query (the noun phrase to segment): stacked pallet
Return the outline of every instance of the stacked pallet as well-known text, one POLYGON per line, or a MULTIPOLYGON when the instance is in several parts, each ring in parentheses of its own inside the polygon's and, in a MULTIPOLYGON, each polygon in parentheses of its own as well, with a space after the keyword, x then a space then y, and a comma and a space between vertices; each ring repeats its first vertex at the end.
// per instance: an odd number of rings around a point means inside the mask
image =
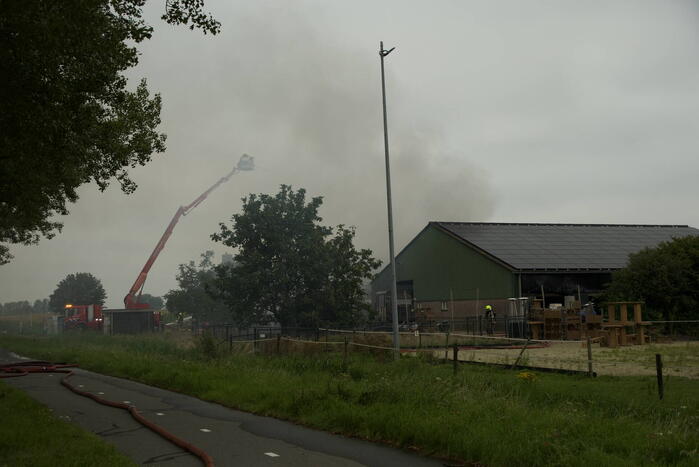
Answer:
POLYGON ((602 322, 603 338, 600 345, 602 345, 614 348, 619 346, 634 345, 642 345, 648 342, 648 338, 646 329, 651 323, 642 320, 642 302, 609 302, 607 305, 607 312, 606 321, 602 322), (633 309, 633 320, 628 319, 629 306, 633 309))

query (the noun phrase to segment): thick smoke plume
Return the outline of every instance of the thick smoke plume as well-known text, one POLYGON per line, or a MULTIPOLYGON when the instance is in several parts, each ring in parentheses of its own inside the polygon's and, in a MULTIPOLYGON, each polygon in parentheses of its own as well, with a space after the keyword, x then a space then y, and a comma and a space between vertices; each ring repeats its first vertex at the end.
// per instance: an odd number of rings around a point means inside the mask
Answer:
MULTIPOLYGON (((204 121, 197 125, 206 132, 206 138, 252 151, 261 170, 249 191, 274 193, 281 182, 307 188, 309 195, 322 195, 325 199, 322 215, 329 224, 343 223, 357 226, 359 244, 372 249, 384 260, 387 256, 386 186, 383 147, 378 42, 359 44, 355 47, 323 43, 318 36, 329 37, 328 26, 311 24, 298 12, 277 10, 269 5, 254 13, 237 11, 235 25, 228 25, 215 46, 216 73, 199 77, 197 92, 207 87, 212 94, 224 93, 222 100, 211 94, 204 121)), ((430 220, 487 220, 493 206, 493 197, 484 175, 471 160, 467 147, 458 153, 447 152, 442 144, 441 121, 432 114, 410 112, 412 96, 404 91, 403 83, 411 79, 411 75, 401 74, 400 62, 391 62, 400 54, 411 54, 399 48, 387 59, 389 120, 395 225, 397 246, 403 245, 430 220)), ((210 57, 205 57, 196 66, 206 70, 210 57)))

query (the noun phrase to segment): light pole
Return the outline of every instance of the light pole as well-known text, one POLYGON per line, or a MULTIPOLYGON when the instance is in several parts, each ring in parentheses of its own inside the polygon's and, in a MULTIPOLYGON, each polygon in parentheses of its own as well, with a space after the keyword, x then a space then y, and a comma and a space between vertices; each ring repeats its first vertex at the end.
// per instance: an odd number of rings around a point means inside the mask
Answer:
POLYGON ((384 146, 385 150, 386 177, 387 193, 388 221, 389 245, 391 280, 391 295, 393 339, 394 353, 397 360, 400 356, 400 338, 398 326, 397 292, 395 259, 394 248, 393 223, 390 170, 386 102, 384 63, 384 58, 393 51, 395 47, 385 51, 381 40, 380 45, 381 78, 383 105, 384 146))

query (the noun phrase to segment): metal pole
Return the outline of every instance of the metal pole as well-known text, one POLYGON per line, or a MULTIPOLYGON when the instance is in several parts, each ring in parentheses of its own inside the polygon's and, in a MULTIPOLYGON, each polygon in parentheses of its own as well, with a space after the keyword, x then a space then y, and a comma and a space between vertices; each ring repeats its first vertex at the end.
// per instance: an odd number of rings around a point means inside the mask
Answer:
POLYGON ((404 296, 405 315, 406 317, 406 325, 408 325, 410 321, 409 318, 409 307, 407 299, 407 292, 405 289, 403 294, 404 296))
POLYGON ((542 308, 544 309, 546 308, 545 303, 545 298, 544 287, 542 283, 541 287, 542 299, 542 308))
POLYGON ((454 289, 450 288, 450 302, 451 314, 451 318, 450 331, 454 331, 454 307, 453 290, 454 289))
POLYGON ((476 288, 476 315, 479 316, 480 316, 481 312, 479 308, 479 288, 476 288))
POLYGON ((393 220, 391 190, 389 151, 387 121, 386 96, 385 85, 384 59, 395 47, 385 51, 381 40, 380 44, 381 80, 382 88, 383 110, 384 141, 386 174, 387 196, 388 220, 389 248, 391 271, 391 295, 393 339, 394 353, 396 359, 400 358, 400 338, 398 328, 397 294, 393 228, 393 220))

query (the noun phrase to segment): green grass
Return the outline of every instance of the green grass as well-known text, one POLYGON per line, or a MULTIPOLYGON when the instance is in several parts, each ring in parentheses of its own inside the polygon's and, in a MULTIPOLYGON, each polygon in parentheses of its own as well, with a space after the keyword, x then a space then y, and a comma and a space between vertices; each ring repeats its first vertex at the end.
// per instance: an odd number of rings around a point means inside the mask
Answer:
POLYGON ((97 437, 67 422, 55 418, 48 409, 20 391, 0 381, 0 466, 29 466, 33 467, 76 466, 131 466, 136 465, 126 457, 117 452, 115 448, 97 437))
POLYGON ((588 466, 699 465, 699 381, 676 377, 666 379, 666 400, 658 401, 654 377, 606 377, 590 378, 539 373, 533 380, 518 377, 517 372, 463 364, 455 377, 450 365, 437 364, 424 358, 406 357, 397 362, 364 354, 353 354, 345 368, 341 355, 329 353, 296 356, 226 355, 209 360, 199 349, 184 349, 161 337, 110 337, 86 335, 45 338, 0 337, 0 346, 34 358, 79 363, 83 368, 136 380, 260 414, 289 419, 313 427, 379 441, 429 454, 493 466, 519 466, 542 465, 588 466))
POLYGON ((685 342, 678 342, 671 344, 654 344, 631 347, 632 351, 628 351, 629 347, 621 347, 607 350, 606 352, 599 354, 599 360, 611 360, 621 362, 630 362, 655 365, 655 354, 662 354, 663 363, 667 366, 686 366, 699 367, 699 343, 696 341, 689 341, 685 342))

